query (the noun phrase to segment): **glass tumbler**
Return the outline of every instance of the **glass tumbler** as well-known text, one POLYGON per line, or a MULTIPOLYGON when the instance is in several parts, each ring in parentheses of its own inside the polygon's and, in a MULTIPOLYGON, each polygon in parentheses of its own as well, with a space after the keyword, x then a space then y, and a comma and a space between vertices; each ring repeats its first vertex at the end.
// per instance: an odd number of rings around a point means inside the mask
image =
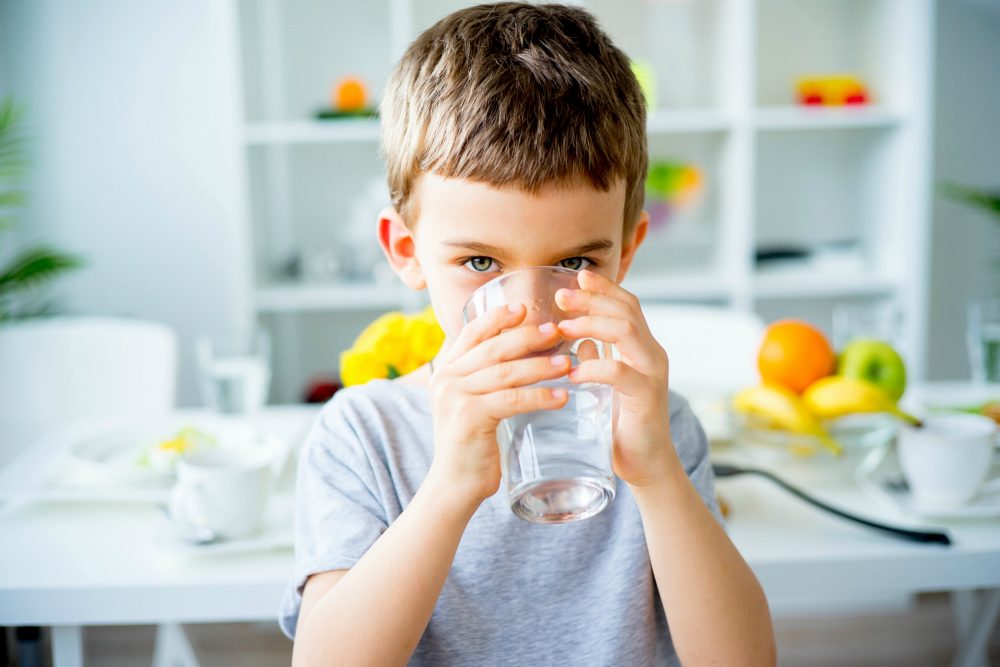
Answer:
POLYGON ((1000 383, 1000 299, 988 299, 981 301, 974 301, 968 304, 967 335, 968 352, 973 382, 978 383, 1000 383))
MULTIPOLYGON (((615 497, 615 479, 612 469, 612 417, 613 389, 610 385, 594 382, 574 383, 565 376, 536 383, 547 388, 563 388, 569 399, 561 409, 527 412, 502 420, 497 430, 502 470, 511 509, 519 518, 538 523, 562 523, 591 517, 603 510, 615 497)), ((527 314, 521 326, 534 326, 573 317, 556 306, 554 295, 559 288, 578 289, 577 270, 546 266, 521 269, 500 276, 484 284, 473 293, 463 310, 464 322, 469 322, 496 308, 518 303, 526 305, 527 314)), ((589 359, 617 357, 613 345, 589 338, 561 341, 551 349, 528 356, 566 354, 574 367, 589 359)))
POLYGON ((259 328, 252 328, 227 336, 201 336, 196 343, 196 354, 202 392, 205 404, 219 414, 250 415, 259 411, 266 402, 271 377, 270 362, 270 339, 266 330, 259 328))

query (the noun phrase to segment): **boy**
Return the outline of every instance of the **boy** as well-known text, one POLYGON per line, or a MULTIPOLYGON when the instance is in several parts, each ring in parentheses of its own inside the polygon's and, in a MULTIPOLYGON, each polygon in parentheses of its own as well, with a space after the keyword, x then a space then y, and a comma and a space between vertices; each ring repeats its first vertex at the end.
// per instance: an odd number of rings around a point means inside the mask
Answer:
POLYGON ((383 145, 394 206, 379 217, 378 240, 395 271, 411 289, 426 289, 447 338, 433 363, 397 380, 379 380, 341 391, 325 406, 299 456, 296 569, 282 612, 281 627, 294 641, 294 665, 552 665, 767 665, 776 662, 768 605, 757 581, 718 524, 705 436, 684 400, 668 391, 668 358, 648 330, 636 299, 619 285, 645 235, 649 218, 641 210, 647 161, 644 101, 627 59, 582 9, 507 3, 464 9, 443 19, 414 41, 392 75, 382 105, 383 145), (498 489, 501 476, 495 430, 502 417, 564 405, 566 394, 529 385, 567 374, 573 382, 600 381, 614 385, 620 403, 613 444, 618 497, 597 517, 562 525, 535 525, 515 517, 498 489), (473 289, 503 272, 540 264, 579 269, 579 289, 557 294, 561 307, 584 314, 559 324, 525 325, 525 307, 500 308, 462 327, 461 308, 473 289), (530 352, 548 349, 563 335, 615 342, 622 360, 587 360, 571 371, 567 358, 529 357, 530 352))

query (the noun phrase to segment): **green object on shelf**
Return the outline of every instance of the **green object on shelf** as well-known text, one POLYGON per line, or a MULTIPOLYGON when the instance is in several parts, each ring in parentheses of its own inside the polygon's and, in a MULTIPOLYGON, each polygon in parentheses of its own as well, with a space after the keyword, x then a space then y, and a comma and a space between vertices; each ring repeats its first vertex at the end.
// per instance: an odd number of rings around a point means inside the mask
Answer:
POLYGON ((378 112, 374 109, 366 109, 355 111, 341 111, 330 108, 327 108, 316 111, 315 118, 319 120, 330 120, 348 118, 378 118, 378 112))
POLYGON ((648 171, 646 183, 647 190, 664 198, 668 198, 680 189, 683 183, 684 175, 688 165, 678 162, 659 161, 651 164, 648 171))
POLYGON ((638 59, 630 61, 631 69, 637 80, 644 96, 648 110, 653 110, 657 108, 658 100, 658 96, 656 74, 651 64, 643 60, 638 59))

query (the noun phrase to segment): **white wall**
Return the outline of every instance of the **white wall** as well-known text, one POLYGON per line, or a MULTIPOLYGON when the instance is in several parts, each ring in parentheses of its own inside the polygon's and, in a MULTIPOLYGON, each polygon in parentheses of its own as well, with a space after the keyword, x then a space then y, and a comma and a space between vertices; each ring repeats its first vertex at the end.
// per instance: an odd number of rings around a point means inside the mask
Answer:
POLYGON ((0 83, 28 106, 36 150, 30 183, 31 203, 21 222, 20 236, 47 240, 86 256, 89 268, 64 280, 60 292, 71 313, 136 316, 167 322, 179 333, 181 346, 180 402, 198 403, 191 358, 191 340, 202 331, 224 333, 248 312, 239 227, 238 170, 233 149, 236 109, 229 39, 228 3, 218 0, 83 0, 0 0, 0 83))
MULTIPOLYGON (((938 10, 935 142, 936 182, 947 181, 1000 189, 1000 3, 981 0, 940 0, 938 10)), ((970 208, 938 196, 933 209, 933 224, 927 376, 932 379, 969 378, 969 368, 965 342, 965 310, 968 300, 1000 293, 1000 267, 992 263, 1000 260, 1000 225, 970 208)))

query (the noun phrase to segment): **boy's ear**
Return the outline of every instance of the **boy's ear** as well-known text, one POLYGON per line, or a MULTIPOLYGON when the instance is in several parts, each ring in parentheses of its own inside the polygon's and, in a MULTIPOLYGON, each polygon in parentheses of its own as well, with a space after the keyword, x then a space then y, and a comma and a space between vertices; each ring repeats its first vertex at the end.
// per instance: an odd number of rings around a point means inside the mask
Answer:
POLYGON ((636 251, 645 238, 648 231, 649 221, 649 215, 644 209, 640 215, 639 219, 628 238, 623 240, 622 253, 618 271, 617 281, 619 283, 623 281, 634 258, 636 251))
POLYGON ((391 267, 407 287, 416 290, 423 290, 427 285, 415 253, 415 240, 412 232, 395 209, 390 207, 382 210, 379 215, 378 228, 378 239, 381 247, 391 267))

